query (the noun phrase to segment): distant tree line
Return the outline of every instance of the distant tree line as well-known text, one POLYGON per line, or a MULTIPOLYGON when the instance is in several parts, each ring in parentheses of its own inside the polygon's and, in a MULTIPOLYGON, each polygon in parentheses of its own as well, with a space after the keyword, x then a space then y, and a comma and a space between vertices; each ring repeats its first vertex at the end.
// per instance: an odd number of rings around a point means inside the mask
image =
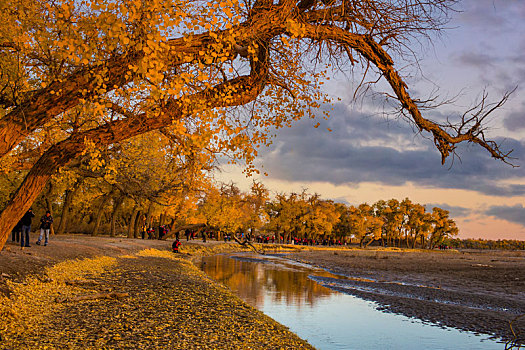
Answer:
POLYGON ((445 242, 448 246, 459 249, 477 249, 500 250, 525 250, 525 241, 517 240, 510 240, 506 239, 500 240, 470 239, 462 239, 456 238, 454 239, 446 239, 445 242))
MULTIPOLYGON (((69 233, 105 234, 139 238, 144 228, 166 226, 172 231, 180 227, 193 226, 213 231, 218 239, 223 239, 225 235, 239 234, 254 239, 258 236, 268 236, 282 242, 291 242, 294 238, 309 242, 327 241, 357 244, 363 247, 374 245, 431 249, 444 245, 454 248, 479 249, 504 249, 525 250, 525 241, 457 239, 458 228, 445 209, 435 207, 428 211, 425 207, 406 198, 402 200, 380 200, 372 204, 347 205, 323 199, 317 194, 311 194, 304 190, 298 193, 278 193, 271 197, 270 192, 262 183, 254 182, 248 192, 243 192, 234 184, 216 184, 213 179, 213 160, 216 155, 213 149, 194 144, 192 140, 165 130, 139 136, 109 148, 101 149, 95 145, 79 159, 53 176, 32 207, 38 217, 49 210, 55 218, 54 233, 69 233)), ((5 173, 0 179, 0 207, 9 201, 9 193, 20 184, 28 170, 21 167, 16 171, 5 173)))
POLYGON ((267 214, 269 219, 263 229, 277 234, 283 237, 286 242, 291 236, 313 240, 323 239, 327 237, 332 238, 349 243, 356 242, 365 247, 371 244, 380 244, 384 246, 419 248, 427 248, 431 249, 443 243, 445 239, 457 235, 458 231, 456 224, 449 216, 449 211, 436 207, 428 213, 423 205, 411 202, 408 198, 401 201, 395 199, 381 200, 371 205, 366 203, 354 206, 321 199, 317 194, 310 195, 304 191, 301 193, 281 194, 267 204, 267 214))

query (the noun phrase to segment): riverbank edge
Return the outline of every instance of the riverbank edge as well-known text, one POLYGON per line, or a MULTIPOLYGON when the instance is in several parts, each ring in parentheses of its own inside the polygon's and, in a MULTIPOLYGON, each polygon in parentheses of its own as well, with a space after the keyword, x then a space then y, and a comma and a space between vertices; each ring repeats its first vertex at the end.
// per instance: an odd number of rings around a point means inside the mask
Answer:
MULTIPOLYGON (((469 307, 468 300, 464 300, 462 304, 451 304, 436 302, 435 297, 429 298, 420 296, 417 289, 425 289, 432 285, 431 279, 418 275, 416 279, 407 284, 401 280, 397 280, 395 275, 385 279, 385 272, 371 265, 366 268, 349 268, 335 262, 323 258, 323 254, 337 255, 342 253, 363 254, 368 261, 380 261, 394 254, 404 255, 412 253, 435 254, 445 257, 449 256, 462 256, 466 252, 457 250, 433 251, 417 249, 392 248, 366 249, 324 249, 319 250, 313 249, 305 249, 288 254, 282 257, 291 261, 322 269, 332 274, 345 278, 356 279, 356 288, 349 288, 327 287, 342 293, 352 295, 377 304, 378 310, 417 319, 441 327, 448 327, 484 336, 507 345, 506 349, 513 349, 525 346, 525 313, 511 314, 495 310, 477 310, 469 307), (411 297, 397 296, 393 294, 361 290, 360 284, 386 283, 398 286, 407 290, 404 294, 411 295, 411 297), (305 252, 318 255, 304 256, 305 252)), ((458 293, 458 290, 449 290, 438 285, 430 288, 439 293, 450 294, 458 293)), ((477 294, 462 286, 459 293, 474 298, 477 294)), ((470 251, 474 254, 491 253, 484 251, 470 251)), ((512 251, 496 251, 500 253, 512 254, 512 251)), ((472 264, 471 266, 485 267, 485 264, 472 264)), ((516 251, 521 256, 525 256, 525 251, 516 251)))
MULTIPOLYGON (((174 260, 181 258, 188 261, 190 267, 200 279, 216 286, 219 291, 228 294, 228 298, 235 298, 237 302, 250 309, 250 313, 257 315, 257 324, 253 324, 254 328, 258 327, 279 329, 279 337, 275 339, 269 348, 289 348, 289 344, 301 345, 297 348, 313 349, 312 346, 292 332, 285 326, 247 304, 222 285, 214 281, 195 265, 202 257, 224 253, 230 253, 251 251, 252 249, 235 244, 211 242, 205 245, 191 242, 184 242, 180 255, 169 252, 169 243, 164 241, 152 243, 147 241, 119 239, 109 241, 105 238, 101 238, 104 244, 118 242, 119 249, 110 251, 103 249, 90 249, 88 253, 83 251, 80 259, 60 256, 48 259, 53 264, 39 264, 32 271, 24 270, 24 274, 18 274, 14 279, 11 275, 0 270, 5 295, 0 295, 0 323, 4 326, 0 327, 0 348, 13 348, 8 342, 9 337, 23 336, 26 330, 41 324, 46 324, 46 318, 51 316, 49 305, 52 299, 62 298, 66 295, 76 295, 82 293, 82 289, 70 283, 72 279, 82 281, 86 274, 90 278, 99 277, 104 269, 110 271, 116 258, 129 258, 140 259, 140 251, 153 250, 173 254, 174 260), (63 276, 57 277, 56 270, 59 265, 62 270, 66 264, 69 270, 63 276), (84 271, 75 271, 75 264, 81 264, 84 271), (134 243, 133 247, 125 247, 127 242, 134 243), (93 268, 86 268, 86 264, 97 265, 93 268), (16 333, 8 333, 11 329, 16 329, 16 333), (148 242, 143 246, 139 243, 148 242), (5 291, 6 285, 9 290, 5 291), (40 297, 45 294, 45 298, 40 297)), ((10 258, 33 260, 40 260, 44 258, 35 250, 31 252, 18 250, 8 247, 7 251, 3 251, 0 255, 0 267, 9 263, 10 258)), ((82 250, 82 237, 75 236, 72 240, 79 239, 79 249, 82 250)), ((289 251, 272 245, 272 251, 278 250, 289 251)), ((71 238, 67 244, 71 249, 71 238)), ((218 295, 213 295, 219 299, 224 296, 218 295)), ((242 333, 235 336, 241 337, 242 333)), ((90 238, 92 244, 94 239, 90 238)))

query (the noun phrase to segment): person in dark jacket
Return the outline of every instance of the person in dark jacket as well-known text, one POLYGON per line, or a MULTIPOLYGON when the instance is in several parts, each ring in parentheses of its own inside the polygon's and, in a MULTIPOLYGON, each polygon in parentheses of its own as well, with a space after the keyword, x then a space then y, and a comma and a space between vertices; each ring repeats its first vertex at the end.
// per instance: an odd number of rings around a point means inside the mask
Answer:
POLYGON ((175 253, 179 253, 179 246, 181 245, 181 241, 180 243, 179 239, 177 239, 173 242, 172 247, 172 251, 175 253))
POLYGON ((153 227, 149 227, 146 232, 147 232, 148 238, 149 239, 153 239, 154 237, 155 229, 153 227))
POLYGON ((51 225, 53 223, 53 219, 49 210, 47 210, 45 215, 41 217, 40 224, 40 234, 37 242, 35 243, 39 246, 44 235, 45 233, 45 237, 44 246, 47 246, 48 242, 51 225))
POLYGON ((163 225, 159 225, 158 230, 158 239, 161 240, 165 234, 166 233, 165 230, 165 226, 163 225))
POLYGON ((31 207, 23 217, 22 216, 21 223, 21 230, 20 239, 21 247, 30 247, 29 242, 29 235, 31 228, 32 219, 35 215, 32 211, 31 207))
POLYGON ((20 241, 20 236, 22 229, 22 220, 21 218, 15 227, 12 232, 12 241, 15 242, 15 241, 18 242, 20 241))

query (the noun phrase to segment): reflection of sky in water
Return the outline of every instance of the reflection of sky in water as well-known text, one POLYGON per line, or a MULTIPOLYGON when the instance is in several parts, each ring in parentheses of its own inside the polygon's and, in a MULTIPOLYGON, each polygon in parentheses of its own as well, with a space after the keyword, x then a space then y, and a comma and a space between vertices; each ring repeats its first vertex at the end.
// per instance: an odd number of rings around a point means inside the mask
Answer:
POLYGON ((209 276, 233 289, 240 297, 277 321, 287 326, 298 335, 319 349, 448 349, 504 349, 504 345, 470 333, 448 328, 444 329, 402 316, 377 311, 372 303, 353 296, 337 292, 322 286, 307 277, 312 274, 327 277, 335 277, 327 272, 317 269, 308 269, 304 266, 270 257, 266 263, 256 262, 261 256, 244 256, 240 259, 232 259, 222 255, 205 258, 202 268, 209 276))

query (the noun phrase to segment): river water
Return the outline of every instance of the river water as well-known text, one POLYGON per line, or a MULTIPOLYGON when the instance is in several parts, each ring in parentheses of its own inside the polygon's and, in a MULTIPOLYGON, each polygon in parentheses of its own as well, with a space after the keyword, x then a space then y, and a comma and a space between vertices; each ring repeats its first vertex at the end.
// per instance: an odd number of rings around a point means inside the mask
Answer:
POLYGON ((354 296, 333 290, 322 284, 326 280, 331 280, 341 278, 323 270, 275 256, 241 253, 243 254, 219 255, 203 258, 200 264, 201 269, 218 282, 227 286, 244 300, 277 321, 287 326, 300 337, 306 340, 318 349, 328 350, 335 349, 440 349, 503 350, 505 346, 485 336, 429 324, 403 316, 379 311, 375 303, 363 300, 354 296))

